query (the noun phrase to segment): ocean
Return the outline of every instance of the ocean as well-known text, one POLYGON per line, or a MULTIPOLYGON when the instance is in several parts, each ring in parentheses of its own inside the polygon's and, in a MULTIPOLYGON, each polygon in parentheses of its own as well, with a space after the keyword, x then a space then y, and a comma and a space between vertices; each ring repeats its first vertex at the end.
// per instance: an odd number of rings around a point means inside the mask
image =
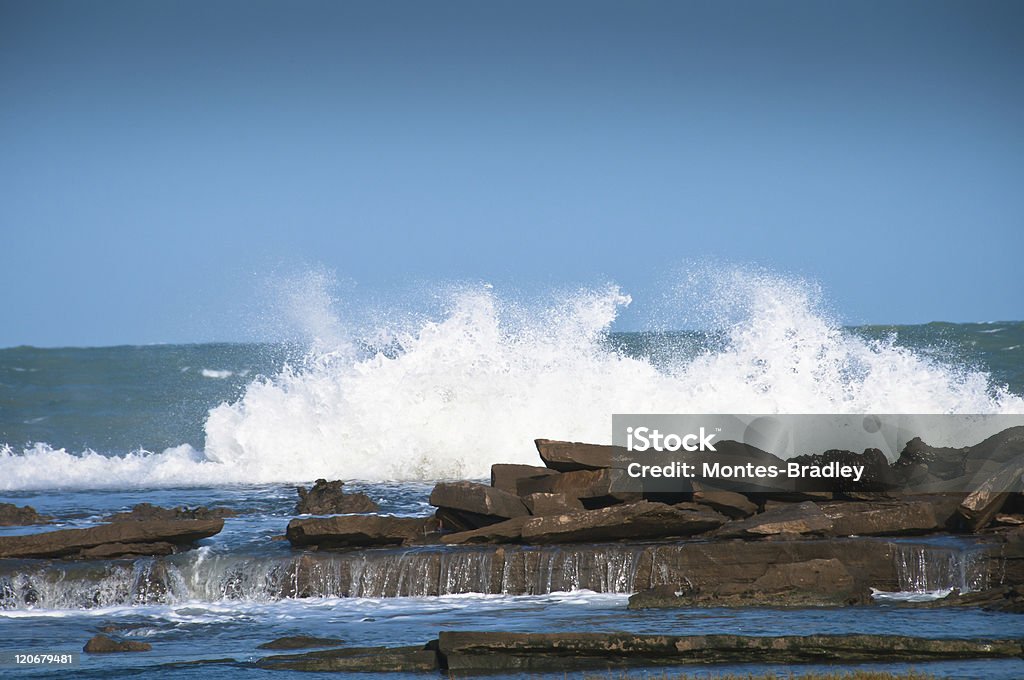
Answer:
MULTIPOLYGON (((583 617, 593 630, 774 633, 871 632, 978 638, 1024 634, 1020 616, 975 611, 911 610, 885 607, 808 610, 716 609, 626 612, 630 565, 603 583, 536 584, 528 595, 488 591, 452 557, 439 586, 430 593, 390 589, 378 579, 417 568, 414 562, 396 568, 387 555, 366 562, 357 581, 324 582, 312 598, 289 598, 273 584, 293 558, 287 543, 275 540, 294 513, 295 485, 319 478, 340 479, 377 499, 385 513, 427 515, 427 497, 436 479, 485 479, 493 462, 536 463, 535 437, 610 443, 612 413, 1024 413, 1024 321, 845 327, 831 319, 802 287, 775 284, 756 288, 740 311, 707 322, 704 330, 609 331, 627 297, 615 287, 566 294, 540 310, 501 300, 488 288, 459 292, 439 316, 408 314, 356 330, 315 334, 300 342, 0 349, 0 502, 27 504, 56 518, 54 527, 84 527, 142 501, 165 506, 218 505, 237 510, 222 533, 192 552, 172 557, 170 587, 152 588, 147 558, 96 574, 70 564, 56 569, 18 563, 0 568, 0 651, 77 651, 101 626, 118 625, 128 637, 153 643, 153 653, 81 658, 78 677, 209 677, 210 667, 173 665, 178 662, 225 657, 241 662, 263 656, 255 645, 289 633, 338 637, 355 646, 424 643, 441 629, 572 630, 583 617)), ((927 665, 924 670, 956 677, 1024 677, 1024 661, 977 661, 927 665)), ((217 666, 217 676, 255 677, 265 673, 241 663, 217 666)), ((922 591, 969 586, 962 573, 916 587, 922 591)), ((0 669, 22 677, 49 677, 53 669, 0 669)), ((38 530, 0 527, 6 535, 38 530)))

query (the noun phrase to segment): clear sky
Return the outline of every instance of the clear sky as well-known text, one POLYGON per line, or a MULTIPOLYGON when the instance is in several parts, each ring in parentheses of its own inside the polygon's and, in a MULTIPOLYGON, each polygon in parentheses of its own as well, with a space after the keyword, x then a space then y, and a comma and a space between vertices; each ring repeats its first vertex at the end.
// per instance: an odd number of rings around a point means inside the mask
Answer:
POLYGON ((818 280, 845 320, 856 323, 995 320, 1024 318, 1024 3, 1012 1, 689 2, 447 1, 0 1, 0 345, 79 345, 244 339, 249 336, 240 310, 251 308, 262 272, 323 266, 366 290, 387 292, 417 281, 484 280, 525 290, 614 280, 631 292, 656 290, 679 262, 704 259, 752 263, 818 280))

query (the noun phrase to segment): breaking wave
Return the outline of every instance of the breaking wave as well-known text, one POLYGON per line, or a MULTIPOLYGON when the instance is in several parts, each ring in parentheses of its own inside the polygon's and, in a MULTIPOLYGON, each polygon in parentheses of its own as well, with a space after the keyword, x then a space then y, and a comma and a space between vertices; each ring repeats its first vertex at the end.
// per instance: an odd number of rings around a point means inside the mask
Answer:
MULTIPOLYGON (((665 344, 656 352, 629 352, 609 337, 610 326, 631 298, 615 285, 564 294, 538 309, 502 299, 487 285, 452 292, 446 312, 411 325, 377 326, 363 335, 351 330, 313 339, 308 357, 299 365, 287 365, 276 376, 252 380, 240 398, 209 410, 204 452, 185 447, 113 457, 88 452, 81 456, 39 445, 24 451, 0 450, 0 489, 55 487, 52 470, 63 469, 67 486, 87 487, 304 481, 320 477, 371 480, 393 480, 486 477, 493 462, 537 463, 532 440, 537 437, 610 442, 612 413, 1024 413, 1024 399, 994 384, 986 372, 951 364, 887 340, 869 340, 844 329, 823 311, 814 286, 775 275, 734 271, 720 277, 704 307, 715 311, 716 332, 665 344)), ((329 312, 318 304, 314 317, 321 328, 329 312)), ((328 326, 344 326, 335 317, 328 326)))

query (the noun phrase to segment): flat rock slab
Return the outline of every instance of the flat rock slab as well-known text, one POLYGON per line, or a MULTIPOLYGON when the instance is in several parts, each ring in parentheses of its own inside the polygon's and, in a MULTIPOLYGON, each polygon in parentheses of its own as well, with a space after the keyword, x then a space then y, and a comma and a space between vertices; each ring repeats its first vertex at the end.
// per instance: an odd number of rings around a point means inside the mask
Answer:
POLYGON ((428 502, 435 507, 454 511, 458 513, 470 513, 476 517, 487 518, 491 523, 505 519, 528 515, 529 511, 519 497, 505 491, 482 484, 471 482, 442 482, 435 485, 428 502))
POLYGON ((970 529, 975 531, 988 525, 1001 509, 1010 494, 1024 491, 1024 453, 1007 463, 979 485, 963 500, 958 509, 970 529))
POLYGON ((151 644, 142 641, 122 640, 116 640, 105 635, 100 634, 95 636, 87 642, 83 648, 84 652, 92 654, 105 653, 140 652, 152 650, 151 644))
POLYGON ((256 661, 256 666, 262 669, 315 672, 420 672, 435 671, 439 668, 438 653, 421 645, 407 647, 369 647, 336 649, 288 655, 280 655, 262 658, 256 661))
POLYGON ((478 529, 448 534, 441 537, 441 543, 454 545, 463 544, 499 543, 519 542, 522 537, 522 531, 524 524, 531 518, 523 516, 492 524, 478 529))
POLYGON ((758 506, 743 495, 732 491, 705 489, 698 489, 693 492, 693 502, 707 506, 714 510, 731 518, 742 518, 750 516, 757 512, 758 506))
POLYGON ((546 467, 561 472, 567 472, 583 470, 596 470, 615 467, 623 467, 622 461, 627 451, 621 447, 575 442, 570 442, 542 439, 536 439, 535 444, 539 454, 546 467))
POLYGON ((329 548, 398 545, 420 539, 428 530, 427 523, 429 518, 411 518, 386 515, 341 515, 332 517, 301 519, 294 519, 289 522, 285 535, 294 547, 315 546, 329 548))
POLYGON ((499 464, 491 465, 491 487, 513 494, 518 494, 517 485, 520 479, 532 479, 557 474, 557 472, 545 467, 517 464, 499 464))
POLYGON ((68 529, 21 536, 0 537, 0 558, 34 558, 75 557, 82 553, 105 545, 118 544, 131 546, 131 554, 139 554, 140 544, 154 544, 154 554, 163 554, 161 544, 184 545, 215 535, 221 531, 224 523, 223 519, 203 520, 176 520, 124 521, 81 529, 68 529))
POLYGON ((522 539, 529 543, 549 543, 612 540, 695 535, 717 528, 727 521, 725 517, 709 510, 695 510, 646 501, 574 513, 535 517, 526 522, 522 529, 522 539))
POLYGON ((745 519, 731 522, 715 533, 717 538, 758 538, 783 534, 800 535, 826 535, 832 530, 833 522, 814 502, 806 501, 802 503, 776 506, 764 512, 745 519))
POLYGON ((840 502, 819 504, 819 508, 832 522, 831 534, 838 536, 873 536, 922 534, 939 531, 943 525, 937 518, 933 505, 926 501, 912 501, 908 502, 890 501, 888 502, 840 502))
POLYGON ((697 635, 693 636, 641 635, 622 633, 522 633, 441 631, 438 642, 440 655, 450 671, 538 671, 625 666, 730 663, 785 664, 801 663, 921 662, 954 659, 993 658, 1014 658, 1022 655, 1022 640, 937 640, 900 636, 872 635, 824 635, 763 637, 728 635, 697 635))

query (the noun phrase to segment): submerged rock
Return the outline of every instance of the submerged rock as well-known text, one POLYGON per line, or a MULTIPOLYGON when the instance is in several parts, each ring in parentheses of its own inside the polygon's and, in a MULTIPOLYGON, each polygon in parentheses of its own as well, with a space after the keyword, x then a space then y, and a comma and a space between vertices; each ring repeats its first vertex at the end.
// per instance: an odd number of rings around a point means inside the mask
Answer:
POLYGON ((368 647, 335 649, 298 654, 267 657, 257 660, 255 665, 260 668, 270 670, 284 670, 314 672, 420 672, 435 671, 440 667, 437 652, 424 646, 409 646, 407 647, 368 647))
POLYGON ((0 558, 98 557, 115 557, 125 554, 133 556, 144 554, 166 554, 166 545, 174 547, 184 546, 214 535, 221 531, 224 523, 222 519, 208 520, 178 520, 124 521, 81 529, 68 529, 21 536, 0 536, 0 558))
POLYGON ((380 506, 367 495, 360 492, 348 494, 343 491, 344 481, 339 480, 331 481, 324 479, 317 479, 312 488, 308 490, 302 486, 296 487, 299 498, 295 509, 298 514, 323 515, 377 512, 380 506))
POLYGON ((100 634, 89 640, 83 648, 84 652, 92 654, 101 653, 137 652, 150 651, 152 648, 151 644, 145 642, 128 640, 116 640, 105 635, 100 634))
POLYGON ((31 506, 26 506, 20 507, 10 503, 0 503, 0 526, 21 526, 47 523, 53 519, 51 516, 41 515, 31 506))
POLYGON ((1022 654, 1020 640, 934 640, 914 637, 864 634, 787 636, 694 635, 690 636, 648 635, 621 633, 522 633, 441 631, 438 640, 438 648, 443 664, 450 671, 514 671, 518 672, 572 670, 627 666, 738 663, 770 664, 807 663, 917 662, 949 659, 1016 658, 1022 654))
POLYGON ((258 645, 257 649, 280 650, 289 650, 320 647, 329 647, 341 645, 345 642, 341 639, 331 638, 323 638, 301 635, 303 636, 289 636, 278 638, 272 641, 258 645))

